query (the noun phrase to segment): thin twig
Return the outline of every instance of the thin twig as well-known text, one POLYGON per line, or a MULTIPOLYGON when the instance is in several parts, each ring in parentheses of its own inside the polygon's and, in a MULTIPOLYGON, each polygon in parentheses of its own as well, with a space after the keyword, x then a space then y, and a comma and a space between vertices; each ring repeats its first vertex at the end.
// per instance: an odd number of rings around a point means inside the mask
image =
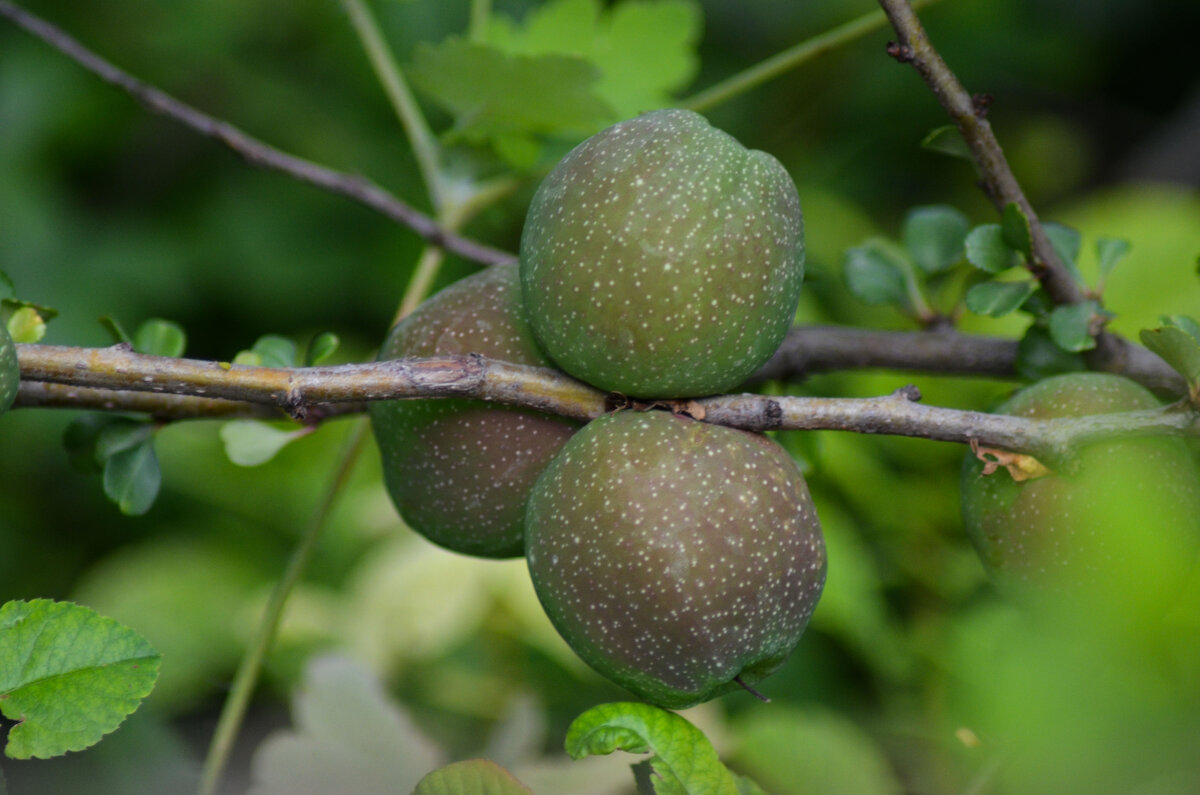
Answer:
MULTIPOLYGON (((398 360, 357 365, 287 369, 255 367, 136 354, 126 346, 95 349, 34 345, 17 345, 23 378, 71 385, 232 399, 274 406, 301 420, 327 404, 416 397, 467 397, 535 409, 583 420, 595 419, 610 408, 610 396, 553 370, 499 362, 472 355, 398 360)), ((752 430, 834 430, 906 436, 961 443, 975 441, 988 446, 1025 451, 1054 458, 1063 456, 1073 445, 1101 434, 1200 435, 1200 421, 1194 411, 1172 409, 1066 420, 1034 420, 918 405, 919 391, 908 386, 891 396, 870 399, 774 397, 753 394, 714 397, 680 404, 678 409, 715 423, 752 430)))
POLYGON ((428 242, 467 259, 489 265, 512 261, 515 255, 452 233, 439 225, 433 219, 366 178, 334 170, 287 153, 256 139, 232 125, 208 115, 135 78, 85 47, 61 29, 5 0, 0 0, 0 14, 70 58, 108 83, 122 89, 146 108, 178 122, 206 137, 219 141, 252 165, 277 171, 332 193, 351 199, 409 228, 428 242))

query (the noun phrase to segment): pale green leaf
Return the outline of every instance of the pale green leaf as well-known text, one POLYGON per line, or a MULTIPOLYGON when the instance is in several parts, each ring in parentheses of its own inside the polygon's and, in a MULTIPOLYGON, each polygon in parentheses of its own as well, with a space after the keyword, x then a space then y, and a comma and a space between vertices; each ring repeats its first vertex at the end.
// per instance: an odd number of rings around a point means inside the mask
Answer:
POLYGON ((430 773, 422 779, 413 791, 413 795, 533 795, 532 791, 501 766, 487 759, 473 759, 453 763, 430 773))
POLYGON ((1036 291, 1038 284, 1032 281, 1002 282, 990 281, 975 285, 966 294, 965 303, 972 312, 992 317, 1002 317, 1018 309, 1025 300, 1036 291))
POLYGON ((287 444, 309 431, 304 428, 288 431, 258 420, 233 420, 222 426, 219 434, 224 444, 226 454, 231 462, 240 466, 251 467, 263 464, 270 460, 287 444))
POLYGON ((331 793, 410 793, 421 777, 443 761, 441 752, 425 737, 391 699, 377 678, 359 663, 342 656, 329 655, 312 660, 293 698, 293 729, 269 736, 256 751, 252 764, 253 787, 250 795, 327 795, 331 793))
POLYGON ((1077 230, 1059 223, 1051 222, 1043 223, 1043 229, 1053 248, 1064 265, 1071 274, 1074 281, 1083 286, 1084 280, 1077 266, 1081 243, 1081 235, 1077 230))
POLYGON ((965 252, 968 262, 980 269, 992 273, 998 273, 1013 267, 1016 263, 1012 249, 1005 242, 1000 224, 985 224, 976 227, 968 233, 965 243, 965 252))
POLYGON ((1096 343, 1092 333, 1092 320, 1099 310, 1097 302, 1088 300, 1075 304, 1056 307, 1049 317, 1049 333, 1054 342, 1065 351, 1078 352, 1094 348, 1096 343))
POLYGON ((656 791, 662 795, 681 793, 688 795, 737 795, 737 788, 731 773, 719 760, 711 744, 699 729, 677 714, 644 703, 621 702, 594 706, 575 719, 567 731, 566 750, 575 759, 622 750, 632 753, 652 753, 650 763, 661 780, 655 781, 656 791))
POLYGON ((968 229, 968 218, 955 208, 944 205, 935 205, 914 208, 907 214, 903 225, 902 236, 904 244, 916 264, 926 273, 936 273, 945 270, 960 261, 964 255, 964 244, 968 229))
POLYGON ((1117 238, 1100 237, 1096 243, 1096 248, 1098 261, 1099 279, 1101 284, 1105 283, 1109 275, 1116 266, 1131 251, 1131 245, 1128 240, 1117 238))
POLYGON ((144 638, 126 627, 87 608, 70 603, 41 600, 9 602, 0 607, 0 712, 19 723, 9 731, 6 753, 13 758, 45 758, 88 747, 119 725, 151 690, 158 675, 160 657, 144 638))
POLYGON ((139 327, 133 338, 133 346, 135 351, 145 354, 170 357, 177 357, 182 355, 186 346, 186 335, 183 329, 177 323, 163 319, 155 318, 146 321, 139 327))
POLYGON ((46 320, 33 306, 24 305, 19 308, 7 319, 7 330, 15 342, 28 343, 37 343, 44 337, 46 330, 46 320))
POLYGON ((1157 328, 1141 330, 1140 337, 1144 345, 1159 356, 1173 368, 1182 374, 1189 384, 1190 390, 1200 394, 1200 340, 1184 329, 1173 325, 1167 325, 1157 328))

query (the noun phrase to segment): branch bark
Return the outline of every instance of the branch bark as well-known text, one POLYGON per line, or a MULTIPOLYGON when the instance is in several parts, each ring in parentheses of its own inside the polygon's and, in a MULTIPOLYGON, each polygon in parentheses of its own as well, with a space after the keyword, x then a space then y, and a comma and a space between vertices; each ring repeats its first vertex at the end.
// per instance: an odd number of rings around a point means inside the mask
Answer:
POLYGON ((512 261, 515 255, 456 234, 440 226, 435 220, 364 177, 337 171, 285 152, 257 139, 228 123, 208 115, 125 72, 89 49, 58 27, 6 0, 0 0, 0 14, 71 59, 106 82, 123 90, 150 111, 163 115, 186 126, 201 135, 219 141, 251 165, 279 172, 306 183, 357 202, 412 230, 428 242, 467 259, 488 265, 512 261))
MULTIPOLYGON (((192 399, 236 401, 269 407, 305 422, 365 401, 421 397, 474 398, 549 412, 582 420, 594 419, 608 410, 610 396, 556 371, 500 362, 473 355, 400 360, 354 365, 289 369, 256 367, 137 354, 124 345, 95 349, 24 344, 17 346, 23 380, 96 390, 120 390, 153 396, 182 395, 192 399)), ((1073 446, 1106 435, 1200 435, 1200 414, 1179 408, 1063 420, 1036 420, 918 405, 919 391, 910 385, 887 397, 863 399, 780 397, 756 395, 718 396, 677 405, 705 421, 752 430, 835 430, 914 437, 1019 450, 1052 461, 1068 457, 1073 446)))

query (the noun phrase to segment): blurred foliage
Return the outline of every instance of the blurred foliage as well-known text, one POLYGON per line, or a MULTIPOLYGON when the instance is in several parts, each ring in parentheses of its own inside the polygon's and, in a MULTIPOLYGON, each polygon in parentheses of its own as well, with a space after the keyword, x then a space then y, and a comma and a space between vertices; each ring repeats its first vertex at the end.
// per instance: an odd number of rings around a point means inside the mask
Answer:
MULTIPOLYGON (((828 590, 791 662, 761 687, 777 704, 766 708, 744 693, 687 712, 726 760, 773 792, 1196 792, 1200 700, 1200 584, 1194 582, 1167 617, 1132 629, 1020 611, 998 599, 962 532, 956 487, 961 448, 932 442, 819 433, 788 444, 802 455, 829 541, 828 590)), ((100 316, 120 317, 133 329, 149 318, 170 317, 187 336, 189 356, 229 360, 270 333, 301 341, 333 328, 342 342, 330 362, 367 361, 384 333, 421 248, 415 236, 361 207, 244 164, 219 147, 143 109, 10 25, 0 23, 0 264, 27 299, 56 306, 44 343, 109 345, 100 316)), ((0 598, 73 598, 141 632, 162 655, 161 682, 142 710, 86 755, 2 764, 10 792, 168 792, 188 789, 234 667, 284 561, 319 497, 352 420, 337 420, 281 449, 267 465, 246 471, 226 459, 217 422, 180 423, 154 434, 163 479, 157 503, 142 517, 125 517, 105 499, 100 479, 74 472, 60 443, 70 413, 16 411, 0 423, 0 598)), ((433 548, 399 526, 371 453, 358 464, 287 615, 228 791, 246 790, 250 752, 265 732, 287 724, 283 709, 315 651, 343 648, 368 665, 423 737, 450 759, 490 755, 539 793, 630 793, 629 759, 566 760, 561 748, 568 724, 590 706, 629 697, 578 662, 544 619, 521 563, 473 561, 433 548)), ((1192 49, 1200 5, 1167 0, 946 0, 924 12, 931 37, 970 90, 993 94, 991 120, 1041 216, 1078 228, 1084 240, 1079 266, 1090 285, 1098 282, 1097 237, 1127 238, 1132 249, 1107 280, 1104 300, 1126 336, 1200 306, 1200 192, 1196 185, 1139 183, 1126 167, 1166 126, 1182 123, 1196 77, 1173 60, 1192 49)), ((338 3, 30 0, 27 4, 135 74, 285 150, 370 178, 426 208, 412 154, 338 3)), ((797 179, 806 213, 809 264, 799 321, 913 329, 905 312, 862 303, 844 286, 843 252, 874 235, 895 238, 912 206, 953 205, 975 225, 999 220, 975 187, 971 165, 918 147, 945 118, 916 76, 884 56, 882 30, 710 112, 711 120, 749 145, 775 153, 797 179)), ((696 77, 677 50, 652 99, 622 95, 618 79, 600 93, 614 107, 687 94, 873 7, 869 1, 704 0, 696 77)), ((988 409, 1015 385, 888 373, 841 373, 786 387, 795 394, 870 396, 916 379, 930 405, 988 409)), ((422 50, 466 30, 467 2, 378 2, 373 6, 402 64, 420 66, 422 50)), ((513 196, 476 218, 466 232, 514 251, 534 175, 513 196)), ((965 315, 965 330, 1021 337, 1029 317, 965 315)), ((506 53, 537 51, 535 33, 498 21, 489 39, 506 53)), ((464 146, 452 149, 451 167, 477 174, 505 168, 493 154, 464 146)), ((525 21, 535 2, 495 0, 505 19, 525 21)), ((448 132, 457 121, 423 95, 434 128, 448 132)), ((438 287, 475 269, 452 257, 438 287)), ((542 163, 570 142, 547 138, 542 163)), ((298 713, 297 738, 315 724, 298 713)))

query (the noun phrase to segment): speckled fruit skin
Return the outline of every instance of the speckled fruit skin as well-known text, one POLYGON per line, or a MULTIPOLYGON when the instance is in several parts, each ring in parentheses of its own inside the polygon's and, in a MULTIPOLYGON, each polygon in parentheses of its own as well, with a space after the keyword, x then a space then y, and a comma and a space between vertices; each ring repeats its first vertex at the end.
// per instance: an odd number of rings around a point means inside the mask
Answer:
POLYGON ((648 701, 669 708, 685 708, 737 688, 736 677, 751 685, 776 670, 796 645, 821 594, 827 569, 824 541, 807 486, 786 451, 763 436, 656 411, 612 413, 590 423, 567 444, 538 481, 530 498, 526 528, 526 555, 535 590, 553 624, 580 657, 605 676, 648 701))
MULTIPOLYGON (((989 571, 1000 584, 1027 593, 1107 591, 1151 603, 1178 587, 1192 566, 1200 539, 1200 474, 1184 443, 1180 439, 1144 438, 1099 442, 1081 450, 1074 470, 1018 483, 1003 469, 982 477, 983 463, 968 453, 962 471, 961 487, 965 528, 989 571)), ((1099 373, 1074 373, 1047 378, 1021 391, 998 409, 999 413, 1032 418, 1073 417, 1159 407, 1158 401, 1145 388, 1123 377, 1099 373)))
POLYGON ((4 413, 12 404, 16 397, 19 386, 19 364, 14 343, 6 327, 0 321, 0 414, 4 413))
POLYGON ((794 318, 803 276, 803 221, 795 184, 779 162, 765 152, 752 151, 690 110, 655 111, 605 129, 573 149, 542 182, 531 203, 521 239, 521 281, 531 324, 543 348, 563 370, 602 389, 642 398, 693 397, 727 391, 741 383, 775 352, 794 318))
MULTIPOLYGON (((372 402, 369 412, 381 456, 386 487, 404 521, 431 541, 453 551, 484 557, 514 557, 523 554, 523 522, 526 499, 537 477, 579 425, 554 416, 472 400, 442 399, 372 402)), ((551 366, 536 346, 521 310, 516 264, 495 266, 455 283, 433 297, 392 329, 380 353, 380 359, 475 353, 518 364, 551 366)))

